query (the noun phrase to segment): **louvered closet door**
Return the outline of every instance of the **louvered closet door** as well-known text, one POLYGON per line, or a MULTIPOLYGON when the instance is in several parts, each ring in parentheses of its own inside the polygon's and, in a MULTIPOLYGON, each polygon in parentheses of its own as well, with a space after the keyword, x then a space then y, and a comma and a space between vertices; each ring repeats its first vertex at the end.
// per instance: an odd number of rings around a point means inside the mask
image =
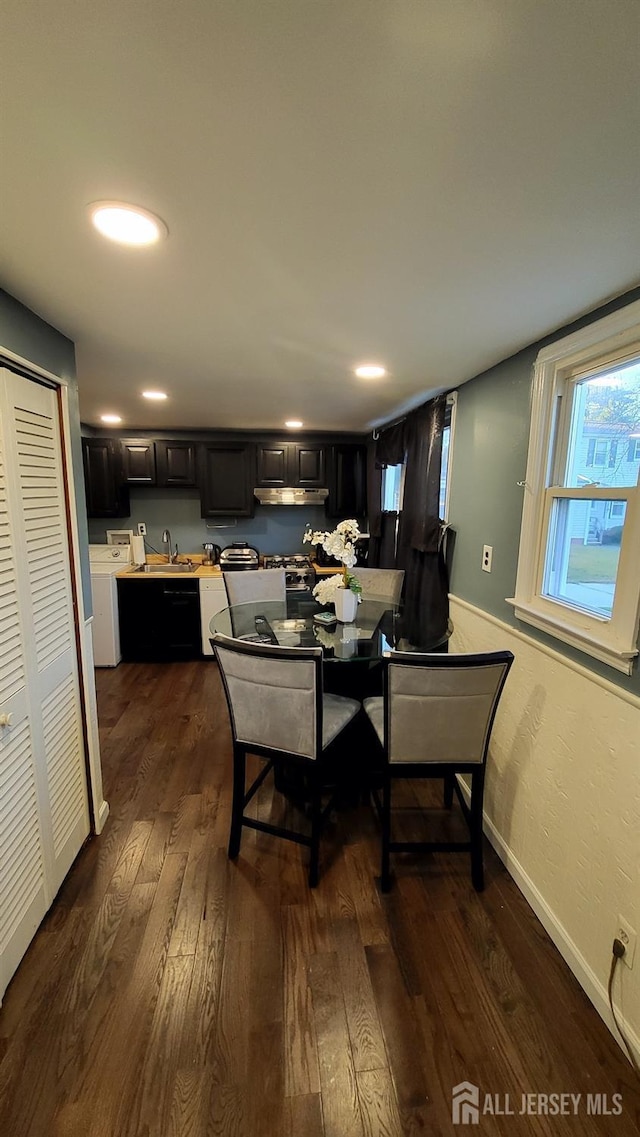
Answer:
POLYGON ((20 950, 30 922, 25 916, 42 891, 46 911, 89 831, 89 819, 82 724, 57 400, 54 391, 3 370, 0 374, 1 443, 4 460, 4 514, 7 536, 6 581, 16 584, 13 602, 7 601, 0 659, 0 712, 12 713, 11 724, 0 729, 0 954, 5 957, 5 984, 11 974, 12 961, 25 950, 31 936, 20 950), (5 924, 4 910, 14 912, 5 924))

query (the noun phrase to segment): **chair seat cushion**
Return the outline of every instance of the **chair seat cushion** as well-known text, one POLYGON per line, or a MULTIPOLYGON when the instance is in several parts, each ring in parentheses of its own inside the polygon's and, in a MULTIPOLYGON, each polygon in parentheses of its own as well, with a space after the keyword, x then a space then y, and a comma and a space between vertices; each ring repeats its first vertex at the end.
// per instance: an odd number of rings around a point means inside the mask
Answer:
POLYGON ((384 701, 382 697, 370 697, 364 700, 363 705, 364 709, 370 720, 382 745, 384 745, 384 701))
POLYGON ((323 748, 327 747, 344 727, 348 724, 360 709, 360 703, 356 700, 347 697, 326 693, 323 696, 323 748))

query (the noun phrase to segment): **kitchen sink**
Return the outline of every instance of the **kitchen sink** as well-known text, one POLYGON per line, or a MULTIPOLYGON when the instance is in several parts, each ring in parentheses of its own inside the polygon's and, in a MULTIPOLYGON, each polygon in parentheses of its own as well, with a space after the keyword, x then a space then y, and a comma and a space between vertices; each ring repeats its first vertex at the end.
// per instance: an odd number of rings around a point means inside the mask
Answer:
POLYGON ((137 567, 136 572, 141 572, 151 574, 155 573, 170 574, 182 574, 195 572, 199 566, 195 563, 191 564, 181 563, 167 563, 163 564, 146 564, 137 567))

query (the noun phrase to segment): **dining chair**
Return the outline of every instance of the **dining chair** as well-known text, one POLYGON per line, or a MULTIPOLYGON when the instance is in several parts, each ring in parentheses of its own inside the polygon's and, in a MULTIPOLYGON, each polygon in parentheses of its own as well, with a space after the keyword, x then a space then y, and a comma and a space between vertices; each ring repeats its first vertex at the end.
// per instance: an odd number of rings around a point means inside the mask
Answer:
POLYGON ((399 604, 405 575, 404 570, 388 569, 360 568, 356 566, 353 571, 362 586, 362 599, 383 599, 388 600, 395 605, 399 604))
POLYGON ((490 738, 498 705, 514 657, 510 650, 471 654, 427 654, 408 652, 390 652, 383 661, 383 696, 365 699, 363 707, 372 725, 382 756, 382 799, 373 788, 374 803, 381 821, 381 889, 387 892, 391 886, 390 853, 402 851, 470 851, 472 884, 478 892, 484 888, 482 819, 485 771, 490 738), (400 842, 391 839, 391 787, 395 778, 411 779, 443 777, 445 807, 451 808, 455 791, 469 830, 469 842, 400 842), (470 808, 461 792, 457 774, 469 774, 471 778, 470 808))
POLYGON ((283 568, 253 570, 223 572, 223 578, 228 600, 230 606, 253 601, 268 600, 286 601, 286 574, 283 568))
POLYGON ((333 803, 333 798, 322 808, 322 794, 327 786, 332 746, 360 709, 361 704, 353 699, 323 692, 322 669, 322 648, 293 648, 251 643, 214 633, 211 641, 221 673, 229 711, 233 743, 233 798, 228 853, 230 860, 238 857, 243 826, 310 847, 308 886, 315 887, 319 877, 319 846, 321 830, 333 803), (305 778, 310 808, 311 834, 305 834, 247 815, 246 808, 272 769, 276 775, 295 770, 305 778), (246 784, 246 753, 258 755, 267 763, 247 789, 246 784))

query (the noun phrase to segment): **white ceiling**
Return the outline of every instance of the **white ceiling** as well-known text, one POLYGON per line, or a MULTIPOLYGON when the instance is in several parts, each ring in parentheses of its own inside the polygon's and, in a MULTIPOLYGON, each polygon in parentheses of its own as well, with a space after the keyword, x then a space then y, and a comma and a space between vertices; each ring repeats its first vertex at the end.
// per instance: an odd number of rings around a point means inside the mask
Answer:
POLYGON ((453 386, 640 281, 638 0, 174 0, 123 0, 86 4, 73 0, 2 0, 0 95, 0 284, 76 342, 82 420, 97 425, 101 412, 120 412, 126 427, 278 428, 293 415, 313 429, 365 429, 436 392, 453 386), (86 204, 107 197, 144 205, 167 221, 170 239, 149 252, 106 244, 87 223, 86 204), (382 361, 391 373, 384 381, 357 381, 350 369, 363 361, 382 361), (167 404, 149 406, 139 392, 150 385, 168 390, 167 404))

